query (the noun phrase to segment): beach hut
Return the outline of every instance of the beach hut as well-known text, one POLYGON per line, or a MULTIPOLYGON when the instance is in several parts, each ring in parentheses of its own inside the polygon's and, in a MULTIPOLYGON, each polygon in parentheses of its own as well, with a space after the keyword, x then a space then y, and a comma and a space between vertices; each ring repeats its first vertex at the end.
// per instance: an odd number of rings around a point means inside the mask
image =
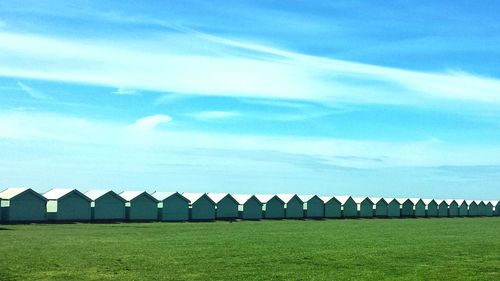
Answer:
POLYGON ((494 207, 495 205, 494 214, 496 216, 500 216, 500 201, 493 201, 494 207))
POLYGON ((367 197, 352 197, 352 198, 357 205, 357 211, 359 211, 359 217, 365 217, 365 218, 369 217, 373 217, 373 209, 374 203, 367 197))
POLYGON ((418 198, 409 198, 409 200, 413 203, 414 209, 414 213, 415 217, 425 217, 426 215, 426 206, 422 199, 418 198))
POLYGON ((216 203, 216 219, 234 219, 238 218, 238 203, 230 194, 226 193, 207 193, 207 195, 210 199, 216 203))
POLYGON ((385 201, 388 202, 388 217, 401 217, 401 204, 398 199, 392 198, 386 198, 385 201))
POLYGON ((472 217, 479 216, 479 210, 477 202, 473 200, 466 200, 466 202, 468 206, 468 216, 472 217))
POLYGON ((299 197, 304 203, 304 209, 306 213, 305 217, 312 218, 322 218, 325 216, 324 207, 324 202, 318 196, 314 195, 299 195, 299 197))
POLYGON ((357 204, 351 196, 335 196, 340 203, 341 201, 343 213, 342 211, 342 213, 344 218, 351 218, 358 217, 358 211, 357 204))
POLYGON ((281 219, 285 218, 285 202, 283 202, 280 198, 275 195, 265 194, 259 194, 255 195, 258 200, 264 204, 263 208, 265 212, 264 214, 264 218, 269 219, 281 219))
POLYGON ((400 202, 401 206, 401 216, 404 217, 413 217, 415 216, 414 205, 413 201, 411 199, 403 198, 398 198, 397 200, 400 202))
POLYGON ((325 217, 328 218, 338 218, 342 217, 342 206, 340 202, 333 196, 323 196, 319 198, 324 202, 324 207, 325 217))
POLYGON ((248 194, 232 194, 233 198, 238 202, 238 209, 242 219, 253 220, 258 220, 262 219, 263 215, 263 203, 257 199, 254 195, 248 194))
POLYGON ((92 219, 98 221, 121 221, 126 219, 126 209, 125 205, 126 201, 120 196, 116 193, 110 190, 89 190, 83 194, 92 200, 91 204, 92 212, 92 219))
POLYGON ((191 220, 199 221, 204 220, 215 220, 216 216, 216 203, 205 193, 183 193, 182 195, 190 201, 191 210, 190 217, 191 220))
POLYGON ((448 213, 449 217, 455 217, 459 216, 459 206, 456 200, 448 199, 446 200, 445 200, 448 206, 448 213))
POLYGON ((29 222, 42 221, 46 220, 46 207, 47 199, 38 193, 29 188, 8 188, 0 193, 0 198, 3 216, 6 222, 29 222))
POLYGON ((47 213, 55 213, 55 219, 59 221, 91 221, 91 205, 92 199, 91 199, 76 189, 53 188, 42 195, 48 200, 47 205, 47 213))
POLYGON ((159 219, 162 221, 185 221, 189 220, 189 200, 179 193, 177 192, 156 192, 156 191, 151 194, 154 198, 160 202, 158 206, 160 210, 160 215, 159 219))
POLYGON ((485 216, 493 216, 494 214, 494 206, 492 201, 485 201, 485 216))
POLYGON ((446 200, 436 200, 436 202, 438 205, 438 216, 441 217, 448 217, 449 215, 449 206, 446 200))
POLYGON ((295 219, 304 217, 304 202, 295 194, 277 194, 276 196, 282 201, 285 203, 285 217, 295 219))
POLYGON ((495 216, 500 216, 500 201, 498 201, 494 200, 496 201, 491 201, 491 205, 492 203, 494 207, 493 214, 495 216))
POLYGON ((384 198, 374 197, 370 197, 370 199, 375 205, 375 217, 387 217, 388 215, 388 203, 384 198))
POLYGON ((158 205, 159 201, 148 193, 143 191, 125 191, 119 194, 126 202, 126 206, 128 207, 128 214, 127 218, 130 220, 136 220, 151 221, 158 220, 158 205))
POLYGON ((424 202, 427 208, 427 217, 437 217, 438 215, 438 205, 435 200, 431 199, 423 199, 424 202))
POLYGON ((460 217, 464 217, 468 216, 468 205, 466 201, 462 199, 455 199, 459 207, 459 211, 458 209, 459 215, 460 217))
POLYGON ((486 202, 485 202, 481 200, 477 200, 476 202, 478 206, 478 210, 479 216, 485 216, 486 214, 486 202))

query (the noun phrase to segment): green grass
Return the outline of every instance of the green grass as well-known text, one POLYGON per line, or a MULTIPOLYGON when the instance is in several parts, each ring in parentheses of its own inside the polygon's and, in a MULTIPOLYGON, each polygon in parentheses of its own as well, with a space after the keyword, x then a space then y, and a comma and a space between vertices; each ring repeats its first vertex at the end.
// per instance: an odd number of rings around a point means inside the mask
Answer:
POLYGON ((194 223, 96 224, 39 225, 2 225, 0 232, 0 280, 249 280, 379 280, 383 279, 412 280, 500 280, 500 218, 439 218, 433 219, 385 219, 306 221, 282 221, 194 223))

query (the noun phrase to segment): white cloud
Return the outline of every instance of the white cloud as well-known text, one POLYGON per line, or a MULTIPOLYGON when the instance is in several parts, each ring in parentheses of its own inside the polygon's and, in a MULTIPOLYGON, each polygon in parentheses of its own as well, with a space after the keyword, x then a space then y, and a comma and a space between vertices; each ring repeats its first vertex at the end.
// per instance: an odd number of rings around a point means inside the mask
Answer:
POLYGON ((211 95, 265 99, 300 100, 331 104, 340 102, 361 104, 372 103, 442 107, 454 101, 470 107, 475 104, 494 107, 500 103, 500 80, 493 78, 483 77, 464 72, 451 71, 436 73, 411 71, 306 55, 258 45, 243 43, 200 33, 167 35, 168 48, 163 41, 152 41, 147 53, 129 42, 79 41, 25 34, 0 32, 0 76, 8 76, 85 83, 108 86, 119 85, 125 89, 164 91, 184 94, 211 95), (209 46, 202 50, 196 49, 198 45, 209 46))
POLYGON ((17 84, 21 90, 22 90, 34 99, 45 100, 51 99, 52 98, 43 93, 37 90, 32 88, 25 84, 21 82, 17 82, 17 84))
POLYGON ((171 121, 167 115, 154 115, 139 119, 132 125, 120 123, 97 121, 59 115, 26 111, 0 113, 0 139, 15 139, 17 143, 28 142, 69 143, 76 143, 82 149, 92 149, 99 146, 111 148, 119 154, 127 154, 138 149, 149 149, 155 152, 154 157, 148 160, 175 159, 181 163, 193 165, 200 165, 197 161, 198 157, 210 159, 208 165, 230 163, 235 159, 249 161, 256 165, 263 162, 277 162, 289 165, 300 164, 369 169, 389 167, 429 167, 449 165, 500 165, 500 147, 493 145, 461 145, 446 143, 433 139, 400 142, 364 141, 328 138, 245 135, 177 131, 172 128, 163 129, 156 126, 171 121))
POLYGON ((119 87, 119 88, 116 89, 116 91, 112 92, 114 94, 127 96, 133 96, 140 95, 140 91, 132 89, 119 87))
POLYGON ((225 119, 235 117, 240 115, 240 113, 239 112, 231 111, 200 111, 202 112, 198 112, 190 114, 188 115, 196 119, 201 120, 202 120, 225 119))
POLYGON ((167 115, 157 114, 159 115, 154 115, 145 117, 137 120, 136 122, 129 126, 127 127, 130 129, 136 131, 150 131, 154 129, 161 124, 170 122, 173 119, 169 116, 167 115))

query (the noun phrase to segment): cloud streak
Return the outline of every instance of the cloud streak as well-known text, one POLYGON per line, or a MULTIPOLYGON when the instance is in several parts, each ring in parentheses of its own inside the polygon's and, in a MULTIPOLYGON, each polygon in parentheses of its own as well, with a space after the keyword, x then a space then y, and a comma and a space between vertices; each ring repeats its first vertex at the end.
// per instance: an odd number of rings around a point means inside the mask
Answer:
MULTIPOLYGON (((264 46, 244 43, 200 33, 195 33, 194 42, 208 42, 211 47, 208 54, 189 47, 179 38, 171 34, 168 40, 181 44, 172 49, 152 45, 153 52, 143 52, 139 49, 107 47, 106 42, 98 41, 71 40, 34 35, 0 32, 0 76, 6 76, 93 84, 131 89, 149 90, 189 94, 282 100, 297 100, 318 102, 326 104, 344 103, 365 104, 393 104, 423 106, 432 106, 444 101, 479 104, 483 106, 500 104, 500 80, 492 78, 483 77, 459 71, 451 71, 439 73, 419 72, 312 56, 264 46), (228 48, 239 52, 217 55, 220 51, 225 52, 228 48), (248 58, 247 53, 254 53, 248 58)), ((112 45, 127 46, 127 41, 112 45)))
POLYGON ((42 100, 48 100, 52 99, 52 98, 45 94, 21 82, 17 82, 18 87, 23 91, 29 95, 31 97, 35 99, 42 100))
MULTIPOLYGON (((361 141, 330 138, 308 137, 289 137, 254 135, 241 135, 217 133, 207 133, 161 128, 160 125, 172 121, 168 115, 153 115, 139 119, 132 124, 98 121, 53 114, 27 111, 0 112, 0 139, 23 141, 32 141, 32 140, 81 144, 82 147, 103 146, 112 146, 117 149, 126 151, 131 148, 148 147, 159 152, 178 153, 187 159, 196 158, 200 151, 226 151, 219 154, 218 160, 225 163, 231 158, 258 153, 307 157, 323 165, 362 169, 371 169, 389 167, 418 167, 484 165, 500 165, 500 148, 495 145, 463 145, 448 143, 433 139, 400 142, 394 141, 361 141)), ((273 161, 272 156, 268 161, 273 161)))

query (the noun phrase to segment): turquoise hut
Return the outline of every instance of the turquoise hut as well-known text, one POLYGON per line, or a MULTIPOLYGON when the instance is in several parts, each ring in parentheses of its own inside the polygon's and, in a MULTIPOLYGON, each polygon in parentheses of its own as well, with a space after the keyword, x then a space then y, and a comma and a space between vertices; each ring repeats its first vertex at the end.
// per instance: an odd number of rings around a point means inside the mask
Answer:
POLYGON ((285 217, 289 219, 294 219, 303 218, 304 216, 304 202, 295 194, 277 194, 276 196, 282 201, 285 203, 285 217))
POLYGON ((238 218, 238 203, 230 194, 226 193, 207 193, 207 195, 210 199, 216 203, 216 219, 234 219, 238 218))
POLYGON ((478 210, 479 216, 486 216, 486 203, 484 201, 480 200, 479 200, 476 202, 478 206, 478 210))
POLYGON ((158 206, 160 210, 160 214, 159 219, 162 221, 185 221, 189 220, 189 200, 177 192, 156 192, 156 191, 151 194, 155 199, 159 201, 158 206))
POLYGON ((305 216, 308 218, 322 218, 325 216, 324 207, 324 203, 321 199, 321 198, 315 195, 299 195, 299 198, 304 202, 304 206, 305 216))
POLYGON ((357 211, 359 211, 359 217, 368 218, 373 217, 373 209, 374 203, 367 197, 352 197, 352 198, 357 205, 357 211))
POLYGON ((98 221, 122 221, 126 219, 126 209, 125 205, 126 201, 120 196, 116 193, 110 190, 91 190, 84 193, 86 196, 92 200, 91 204, 92 212, 92 219, 98 221))
POLYGON ((342 217, 342 206, 340 202, 333 196, 323 196, 319 198, 324 202, 325 217, 328 218, 338 218, 342 217))
POLYGON ((48 200, 47 205, 47 214, 51 213, 55 214, 55 219, 59 221, 91 221, 91 205, 92 199, 91 199, 79 191, 75 189, 56 188, 50 190, 42 195, 48 200))
POLYGON ((257 199, 254 195, 248 194, 232 194, 233 198, 238 202, 238 209, 240 214, 241 219, 254 220, 259 220, 263 218, 263 203, 257 199))
POLYGON ((438 205, 438 216, 441 217, 448 217, 449 215, 449 206, 446 200, 436 200, 436 202, 438 205))
POLYGON ((257 194, 259 195, 255 195, 258 200, 264 204, 263 207, 265 213, 264 214, 264 218, 269 219, 281 219, 285 218, 285 202, 283 202, 280 198, 275 195, 265 194, 257 194))
POLYGON ((427 208, 427 217, 437 217, 438 215, 438 205, 435 200, 431 199, 423 199, 424 202, 427 208))
POLYGON ((143 191, 125 191, 119 194, 126 202, 126 206, 128 207, 128 214, 127 219, 134 221, 140 221, 138 220, 147 221, 154 221, 158 220, 158 205, 159 201, 148 193, 143 191))
POLYGON ((400 202, 401 206, 401 216, 404 217, 414 217, 415 215, 414 204, 412 200, 408 198, 397 198, 398 202, 400 202))
POLYGON ((370 199, 375 205, 375 217, 387 217, 388 215, 388 203, 384 198, 374 197, 370 197, 370 199))
POLYGON ((466 202, 468 206, 468 216, 473 217, 481 215, 479 213, 478 203, 479 201, 470 200, 466 200, 466 202))
POLYGON ((183 193, 182 195, 190 201, 191 212, 190 215, 190 219, 196 221, 207 221, 216 219, 216 203, 205 193, 183 193))
POLYGON ((418 198, 409 198, 409 200, 413 203, 414 209, 414 213, 415 217, 425 217, 426 215, 426 206, 422 199, 418 198))
POLYGON ((446 199, 448 200, 445 200, 448 206, 448 211, 449 217, 455 217, 459 216, 459 206, 456 200, 450 199, 446 199))
POLYGON ((46 221, 46 207, 47 199, 38 193, 29 188, 9 188, 0 192, 0 204, 2 208, 2 215, 6 222, 29 222, 46 221))
POLYGON ((393 218, 397 217, 401 217, 401 204, 399 200, 394 198, 386 198, 385 201, 389 203, 388 206, 388 217, 392 217, 393 218))
POLYGON ((343 212, 342 213, 344 218, 353 218, 358 217, 358 209, 357 204, 351 196, 335 196, 336 199, 342 204, 342 208, 343 212))
POLYGON ((496 216, 500 216, 500 201, 492 201, 493 205, 495 206, 494 211, 494 215, 496 216))
POLYGON ((454 200, 456 201, 459 207, 459 215, 460 217, 464 217, 468 216, 468 205, 466 201, 462 199, 458 199, 454 200))
POLYGON ((485 201, 485 216, 493 216, 494 214, 494 206, 492 201, 485 201))

